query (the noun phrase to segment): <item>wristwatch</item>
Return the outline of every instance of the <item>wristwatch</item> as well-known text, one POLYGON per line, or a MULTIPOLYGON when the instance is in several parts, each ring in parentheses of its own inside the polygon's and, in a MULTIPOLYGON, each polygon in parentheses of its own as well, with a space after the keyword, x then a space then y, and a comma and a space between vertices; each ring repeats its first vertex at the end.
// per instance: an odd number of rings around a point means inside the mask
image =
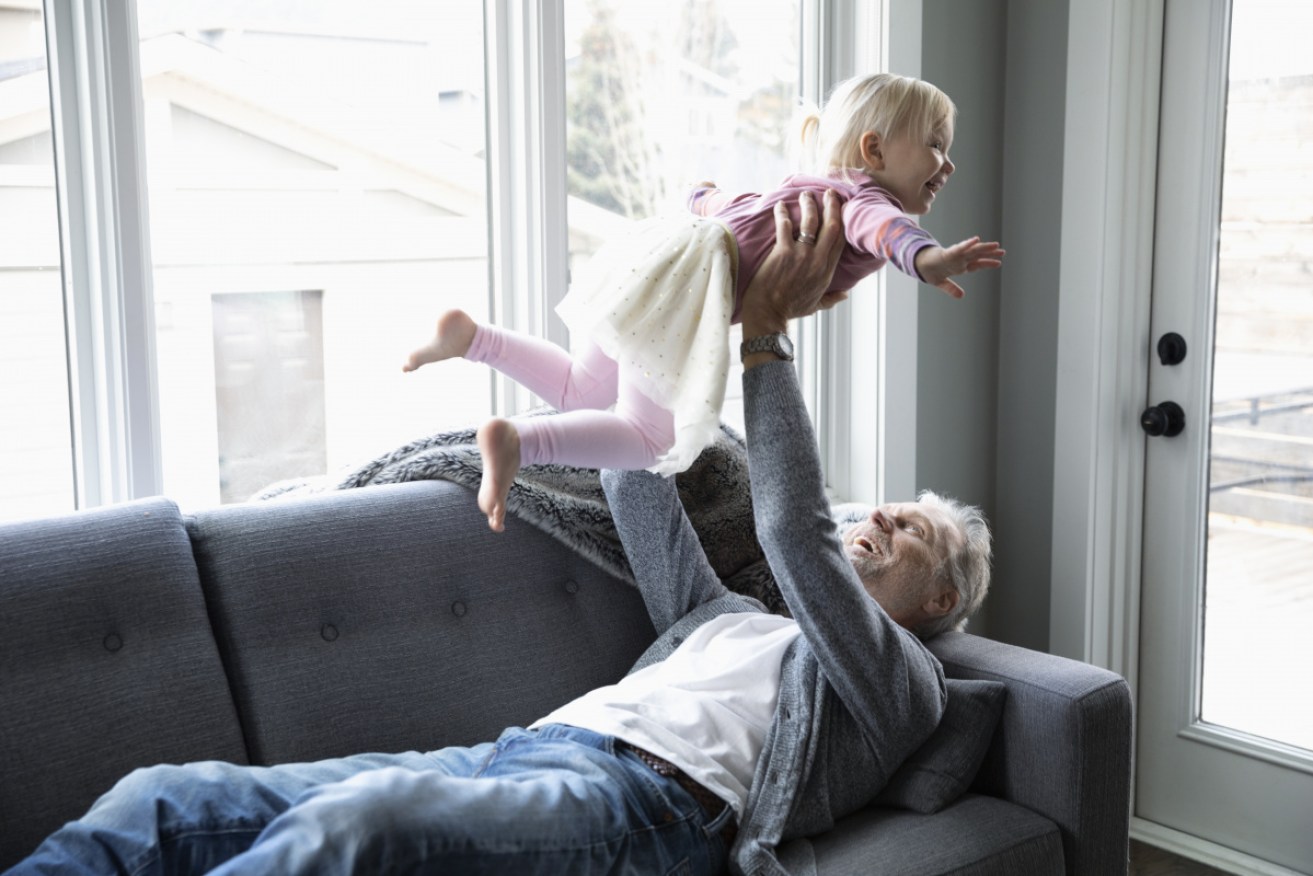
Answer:
POLYGON ((794 346, 786 333, 774 333, 756 337, 743 341, 740 348, 740 354, 741 360, 752 353, 771 352, 783 361, 794 361, 794 346))

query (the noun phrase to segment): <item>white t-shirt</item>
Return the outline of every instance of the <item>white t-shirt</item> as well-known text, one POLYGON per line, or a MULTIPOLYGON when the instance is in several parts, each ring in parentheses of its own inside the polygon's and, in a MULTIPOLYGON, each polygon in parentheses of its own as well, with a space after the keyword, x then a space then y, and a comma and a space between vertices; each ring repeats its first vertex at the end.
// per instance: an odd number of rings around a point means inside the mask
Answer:
POLYGON ((599 688, 559 708, 530 726, 534 728, 553 723, 569 724, 616 737, 666 759, 727 802, 742 816, 757 762, 778 701, 781 662, 787 647, 801 634, 796 620, 757 612, 723 614, 701 625, 666 659, 633 673, 615 685, 599 688))

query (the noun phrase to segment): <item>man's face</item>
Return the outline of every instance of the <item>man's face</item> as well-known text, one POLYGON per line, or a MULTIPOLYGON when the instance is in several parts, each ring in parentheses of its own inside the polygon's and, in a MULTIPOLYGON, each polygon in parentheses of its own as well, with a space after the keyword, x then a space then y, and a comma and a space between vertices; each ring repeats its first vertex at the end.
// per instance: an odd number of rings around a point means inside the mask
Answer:
POLYGON ((932 616, 936 609, 931 603, 947 591, 950 609, 956 601, 956 594, 950 582, 939 574, 943 562, 961 545, 962 535, 946 513, 934 505, 915 503, 897 503, 880 506, 865 520, 851 526, 841 537, 844 548, 867 592, 876 599, 895 622, 911 628, 932 616))

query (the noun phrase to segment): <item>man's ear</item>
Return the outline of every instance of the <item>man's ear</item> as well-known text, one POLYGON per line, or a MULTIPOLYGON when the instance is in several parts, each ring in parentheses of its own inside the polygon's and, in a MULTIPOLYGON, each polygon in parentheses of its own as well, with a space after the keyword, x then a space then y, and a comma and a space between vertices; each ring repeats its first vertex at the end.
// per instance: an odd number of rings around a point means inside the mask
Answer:
POLYGON ((884 165, 882 150, 882 141, 878 133, 871 131, 867 131, 860 137, 859 144, 861 156, 866 166, 875 170, 884 170, 884 165))
POLYGON ((959 599, 956 589, 950 588, 943 591, 923 605, 923 610, 931 617, 941 617, 946 615, 954 609, 959 599))

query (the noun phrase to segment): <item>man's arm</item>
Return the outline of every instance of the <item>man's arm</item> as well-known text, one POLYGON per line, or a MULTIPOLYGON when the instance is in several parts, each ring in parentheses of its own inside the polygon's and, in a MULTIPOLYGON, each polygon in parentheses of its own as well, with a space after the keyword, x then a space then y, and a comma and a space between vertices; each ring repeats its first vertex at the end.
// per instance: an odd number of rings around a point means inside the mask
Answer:
MULTIPOLYGON (((881 751, 900 752, 898 740, 889 740, 893 748, 881 746, 883 733, 919 738, 938 723, 945 697, 942 671, 933 657, 866 593, 842 547, 824 491, 824 481, 812 428, 792 366, 766 351, 746 357, 744 380, 747 441, 758 536, 777 583, 832 686, 881 751)), ((777 244, 745 295, 743 315, 744 338, 786 330, 790 318, 806 315, 821 307, 822 293, 834 269, 828 264, 839 218, 828 197, 816 252, 794 241, 787 216, 777 218, 777 244)), ((804 210, 802 227, 813 221, 804 210)))
MULTIPOLYGON (((605 471, 600 476, 621 541, 658 636, 698 605, 729 593, 711 566, 680 501, 674 480, 643 471, 605 471)), ((812 310, 829 307, 846 297, 846 293, 823 294, 837 264, 843 241, 837 198, 830 194, 826 202, 827 241, 826 260, 818 266, 812 259, 813 252, 799 253, 791 261, 782 250, 765 262, 753 282, 754 287, 795 285, 801 269, 824 272, 825 280, 813 301, 803 304, 812 310)), ((809 192, 800 197, 800 211, 810 228, 816 224, 816 205, 809 192)), ((786 206, 782 202, 776 208, 777 232, 789 221, 786 206)))
POLYGON ((657 634, 662 633, 699 604, 729 593, 710 564, 679 498, 674 478, 661 476, 645 471, 625 471, 603 470, 601 480, 618 533, 657 634))
POLYGON ((823 487, 824 480, 810 421, 793 367, 786 362, 762 363, 744 374, 746 429, 757 535, 774 577, 791 612, 820 663, 824 675, 880 751, 900 752, 897 741, 906 737, 920 739, 936 725, 944 707, 945 688, 939 664, 911 633, 899 626, 864 589, 843 549, 823 487), (884 733, 893 734, 892 749, 881 744, 884 733))

